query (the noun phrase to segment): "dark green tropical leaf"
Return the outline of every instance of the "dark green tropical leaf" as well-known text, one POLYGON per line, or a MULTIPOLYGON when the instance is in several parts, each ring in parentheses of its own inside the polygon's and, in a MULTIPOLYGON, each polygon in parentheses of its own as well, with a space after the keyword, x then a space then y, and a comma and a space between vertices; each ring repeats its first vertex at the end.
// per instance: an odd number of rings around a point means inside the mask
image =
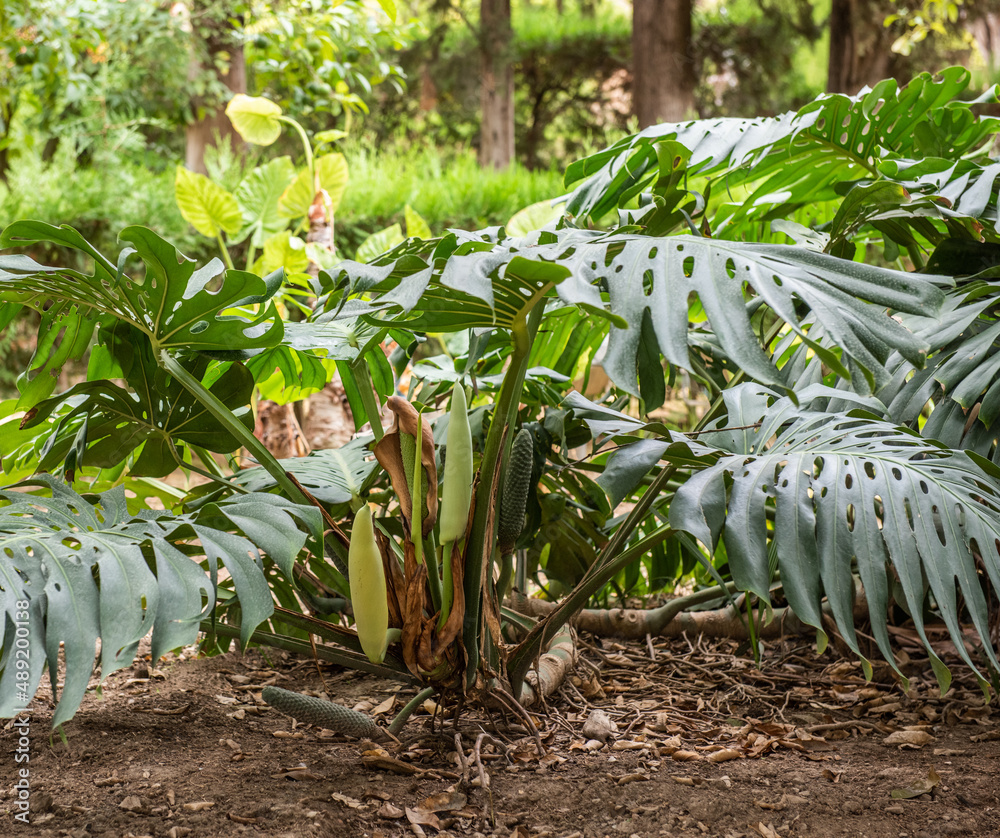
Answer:
MULTIPOLYGON (((20 221, 5 228, 0 247, 25 246, 44 241, 67 245, 95 258, 94 273, 89 275, 66 269, 39 266, 22 256, 0 257, 0 303, 25 304, 46 312, 38 342, 48 355, 36 354, 32 369, 53 377, 62 362, 74 356, 80 337, 98 321, 107 324, 121 322, 136 328, 150 343, 155 358, 162 351, 206 351, 231 353, 277 345, 284 329, 276 307, 270 300, 283 279, 277 274, 264 280, 251 273, 225 270, 218 259, 197 270, 194 262, 145 227, 128 227, 119 236, 131 245, 122 252, 118 268, 98 253, 73 230, 32 221, 20 221), (124 273, 129 256, 138 254, 144 265, 143 279, 134 279, 124 273), (245 315, 232 313, 236 308, 259 305, 259 313, 245 315), (62 339, 55 338, 65 329, 62 339)), ((22 398, 21 407, 30 407, 52 392, 50 387, 30 390, 30 399, 22 398)))
POLYGON ((729 424, 761 423, 757 430, 705 435, 700 444, 719 446, 719 461, 696 474, 678 490, 670 507, 670 524, 713 546, 723 535, 732 575, 739 587, 767 598, 770 579, 768 545, 773 542, 788 602, 803 621, 821 628, 820 595, 826 596, 839 629, 850 646, 859 654, 852 613, 854 594, 852 570, 856 568, 868 600, 873 633, 882 653, 892 661, 886 623, 889 597, 888 566, 895 571, 920 638, 929 647, 921 614, 926 579, 938 610, 965 661, 976 668, 962 641, 960 594, 991 667, 998 667, 989 639, 988 611, 983 582, 1000 589, 1000 470, 978 457, 947 449, 868 413, 821 413, 795 407, 787 398, 770 402, 774 395, 747 385, 728 393, 729 424), (768 525, 767 508, 774 508, 774 528, 768 525))
POLYGON ((959 98, 968 88, 971 75, 965 68, 953 67, 934 77, 922 73, 901 89, 889 79, 855 96, 825 95, 796 112, 774 118, 747 120, 733 118, 654 126, 567 168, 567 185, 586 179, 569 197, 568 211, 578 217, 600 218, 616 208, 622 208, 647 187, 669 202, 669 191, 683 188, 683 183, 662 177, 663 159, 673 160, 676 155, 660 156, 659 146, 667 142, 679 144, 690 152, 686 173, 719 181, 719 189, 738 196, 735 203, 718 208, 712 226, 717 234, 726 225, 726 237, 740 236, 745 224, 768 220, 773 215, 786 216, 793 207, 834 199, 837 184, 878 177, 878 166, 889 157, 962 156, 980 147, 1000 126, 996 118, 977 119, 968 102, 959 98), (738 190, 745 185, 745 198, 738 190))
POLYGON ((55 727, 72 717, 81 701, 92 673, 96 640, 101 639, 101 677, 130 664, 143 637, 152 631, 153 660, 172 648, 191 643, 197 635, 199 620, 213 607, 217 564, 224 564, 241 602, 244 644, 256 627, 274 611, 255 542, 265 547, 275 561, 287 569, 307 539, 298 522, 316 539, 322 536, 318 511, 310 507, 299 507, 272 495, 248 495, 202 509, 197 515, 179 516, 147 511, 136 517, 129 513, 123 486, 97 495, 82 496, 47 475, 21 485, 41 488, 48 496, 20 491, 0 491, 0 586, 4 602, 3 671, 0 681, 0 715, 9 716, 33 697, 46 663, 59 702, 52 722, 55 727), (19 680, 12 653, 19 602, 29 602, 29 680, 19 680), (62 656, 65 667, 65 681, 61 693, 55 688, 62 656), (202 555, 209 565, 211 580, 197 562, 202 555))
MULTIPOLYGON (((132 327, 121 324, 101 331, 102 343, 116 361, 129 390, 107 380, 85 381, 27 411, 22 428, 42 427, 64 404, 69 408, 58 413, 58 425, 41 450, 39 468, 52 471, 72 455, 74 464, 111 468, 142 448, 129 470, 135 476, 164 477, 179 467, 177 446, 184 443, 224 454, 238 449, 240 441, 208 411, 206 407, 155 363, 150 346, 132 327), (82 428, 81 457, 74 454, 74 442, 82 428)), ((207 388, 224 403, 247 429, 254 428, 250 402, 253 390, 253 377, 243 365, 234 361, 205 380, 207 388)), ((189 357, 189 371, 202 381, 213 362, 203 355, 189 357)), ((72 477, 72 466, 66 472, 72 477)))

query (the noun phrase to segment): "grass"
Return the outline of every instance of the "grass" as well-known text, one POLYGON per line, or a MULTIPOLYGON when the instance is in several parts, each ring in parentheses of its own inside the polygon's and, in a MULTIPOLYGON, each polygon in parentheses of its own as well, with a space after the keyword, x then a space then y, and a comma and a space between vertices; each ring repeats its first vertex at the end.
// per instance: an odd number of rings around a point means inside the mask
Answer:
POLYGON ((362 238, 371 232, 403 220, 404 207, 408 204, 426 220, 435 235, 450 227, 476 229, 505 223, 518 211, 528 205, 563 195, 562 173, 555 171, 530 171, 516 166, 501 172, 479 169, 471 149, 446 156, 434 148, 414 149, 404 155, 348 147, 344 150, 349 162, 350 182, 338 214, 338 237, 362 238))
MULTIPOLYGON (((435 235, 451 227, 474 229, 503 224, 525 206, 563 194, 562 174, 555 171, 529 171, 516 166, 502 172, 480 169, 471 150, 444 154, 437 149, 413 147, 403 154, 348 146, 344 150, 349 162, 350 182, 338 215, 337 236, 343 252, 352 253, 367 235, 402 220, 406 203, 425 219, 435 235)), ((10 172, 7 185, 0 183, 0 228, 18 219, 38 219, 55 225, 70 224, 102 251, 112 257, 118 253, 117 234, 128 225, 145 225, 200 262, 217 255, 215 243, 197 234, 181 216, 174 199, 174 166, 158 172, 124 159, 99 167, 81 167, 70 153, 58 153, 46 163, 32 152, 19 154, 10 172)), ((38 257, 61 257, 35 251, 38 257)))

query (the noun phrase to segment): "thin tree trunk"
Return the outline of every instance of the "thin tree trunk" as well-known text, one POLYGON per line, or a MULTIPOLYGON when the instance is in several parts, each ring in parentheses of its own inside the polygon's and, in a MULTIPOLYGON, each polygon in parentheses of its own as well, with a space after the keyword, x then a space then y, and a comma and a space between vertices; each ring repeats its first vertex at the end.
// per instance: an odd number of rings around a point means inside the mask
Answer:
POLYGON ((903 68, 898 56, 891 49, 892 43, 900 33, 902 24, 897 23, 892 27, 874 26, 873 21, 882 21, 892 8, 882 0, 833 0, 829 22, 830 44, 828 64, 827 92, 854 95, 865 86, 872 86, 883 79, 897 75, 903 68))
POLYGON ((692 43, 692 0, 634 0, 632 37, 634 90, 633 110, 641 128, 662 122, 679 122, 688 118, 695 107, 694 93, 696 82, 692 43))
POLYGON ((852 26, 851 0, 833 0, 829 22, 829 34, 830 40, 828 66, 827 92, 840 93, 853 93, 850 89, 853 59, 855 50, 852 26))
POLYGON ((482 64, 481 97, 482 118, 479 154, 480 165, 499 169, 507 168, 514 159, 514 80, 510 54, 512 38, 510 0, 482 0, 480 30, 482 64))
MULTIPOLYGON (((205 71, 202 60, 211 66, 220 53, 227 53, 229 57, 227 69, 219 74, 220 82, 234 93, 247 93, 247 77, 244 51, 227 19, 222 19, 218 21, 219 31, 209 36, 203 44, 195 44, 189 74, 192 78, 205 71)), ((229 140, 235 149, 243 149, 243 143, 224 113, 225 102, 212 104, 206 107, 202 102, 193 102, 195 112, 205 111, 200 118, 186 127, 186 167, 190 170, 203 174, 207 173, 204 161, 206 147, 215 145, 216 139, 229 140)), ((192 14, 196 16, 200 8, 200 1, 196 0, 192 14)))
POLYGON ((1000 12, 985 12, 971 23, 969 30, 974 38, 989 72, 995 75, 1000 69, 1000 12))

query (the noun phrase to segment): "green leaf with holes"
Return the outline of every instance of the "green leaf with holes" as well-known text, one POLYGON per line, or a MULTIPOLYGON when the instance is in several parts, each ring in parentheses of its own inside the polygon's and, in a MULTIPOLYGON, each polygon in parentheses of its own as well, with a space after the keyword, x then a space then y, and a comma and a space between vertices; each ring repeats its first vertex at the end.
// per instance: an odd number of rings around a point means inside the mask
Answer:
MULTIPOLYGON (((852 567, 863 582, 875 639, 886 660, 893 661, 886 623, 889 598, 887 563, 894 569, 919 638, 930 649, 922 614, 926 582, 959 654, 975 672, 979 672, 964 643, 963 610, 978 635, 990 667, 1000 668, 992 648, 985 584, 1000 592, 1000 469, 975 455, 948 449, 865 411, 844 413, 809 410, 810 391, 800 393, 801 408, 753 384, 727 390, 728 425, 754 429, 702 435, 697 443, 706 451, 715 448, 717 461, 682 483, 669 507, 670 524, 711 546, 723 537, 733 579, 740 588, 767 598, 770 581, 769 543, 776 552, 783 588, 793 610, 805 623, 822 628, 821 595, 827 598, 833 618, 848 645, 860 656, 853 615, 855 596, 852 567), (774 526, 768 527, 767 508, 774 509, 774 526)), ((837 395, 829 389, 816 395, 837 395)))
POLYGON ((54 728, 70 719, 77 710, 93 674, 95 647, 100 640, 101 679, 133 662, 141 639, 151 633, 153 660, 196 639, 201 618, 213 609, 219 564, 224 565, 242 610, 241 638, 244 646, 255 628, 272 614, 273 607, 261 560, 261 549, 286 571, 309 537, 323 537, 318 509, 297 506, 273 495, 248 495, 205 507, 196 514, 179 516, 148 511, 137 517, 129 513, 123 486, 97 495, 80 495, 45 474, 11 491, 0 491, 0 579, 4 617, 1 621, 0 717, 10 717, 34 696, 47 663, 57 704, 52 723, 54 728), (28 670, 14 666, 15 623, 28 623, 28 670), (209 574, 199 565, 206 560, 209 574))
MULTIPOLYGON (((41 222, 18 221, 6 227, 0 240, 0 247, 27 247, 44 241, 66 246, 94 258, 93 273, 89 274, 67 268, 42 266, 23 256, 0 256, 0 303, 27 305, 44 313, 29 381, 54 379, 64 363, 82 355, 83 334, 89 335, 97 323, 108 326, 118 323, 134 327, 139 340, 148 341, 154 358, 162 351, 177 352, 200 351, 238 353, 279 344, 284 326, 272 298, 284 278, 280 271, 263 279, 249 272, 226 270, 218 258, 201 267, 146 227, 128 227, 119 236, 128 246, 120 254, 117 265, 99 253, 69 227, 55 227, 41 222), (130 271, 136 257, 142 262, 130 271)), ((30 408, 52 392, 52 386, 22 389, 21 409, 30 408)))

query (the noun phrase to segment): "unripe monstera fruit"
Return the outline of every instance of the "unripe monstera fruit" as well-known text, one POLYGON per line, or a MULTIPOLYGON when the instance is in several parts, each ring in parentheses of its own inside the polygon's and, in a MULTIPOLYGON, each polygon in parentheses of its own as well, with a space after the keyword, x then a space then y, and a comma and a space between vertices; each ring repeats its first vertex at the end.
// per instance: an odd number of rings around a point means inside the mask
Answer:
POLYGON ((348 559, 349 579, 357 633, 363 650, 373 663, 381 663, 385 655, 387 643, 388 617, 387 589, 381 553, 376 542, 370 508, 366 504, 357 513, 351 535, 348 559))
POLYGON ((465 535, 472 495, 473 472, 471 431, 468 417, 467 402, 464 387, 460 384, 454 389, 448 423, 440 519, 440 540, 444 545, 460 540, 465 535))

